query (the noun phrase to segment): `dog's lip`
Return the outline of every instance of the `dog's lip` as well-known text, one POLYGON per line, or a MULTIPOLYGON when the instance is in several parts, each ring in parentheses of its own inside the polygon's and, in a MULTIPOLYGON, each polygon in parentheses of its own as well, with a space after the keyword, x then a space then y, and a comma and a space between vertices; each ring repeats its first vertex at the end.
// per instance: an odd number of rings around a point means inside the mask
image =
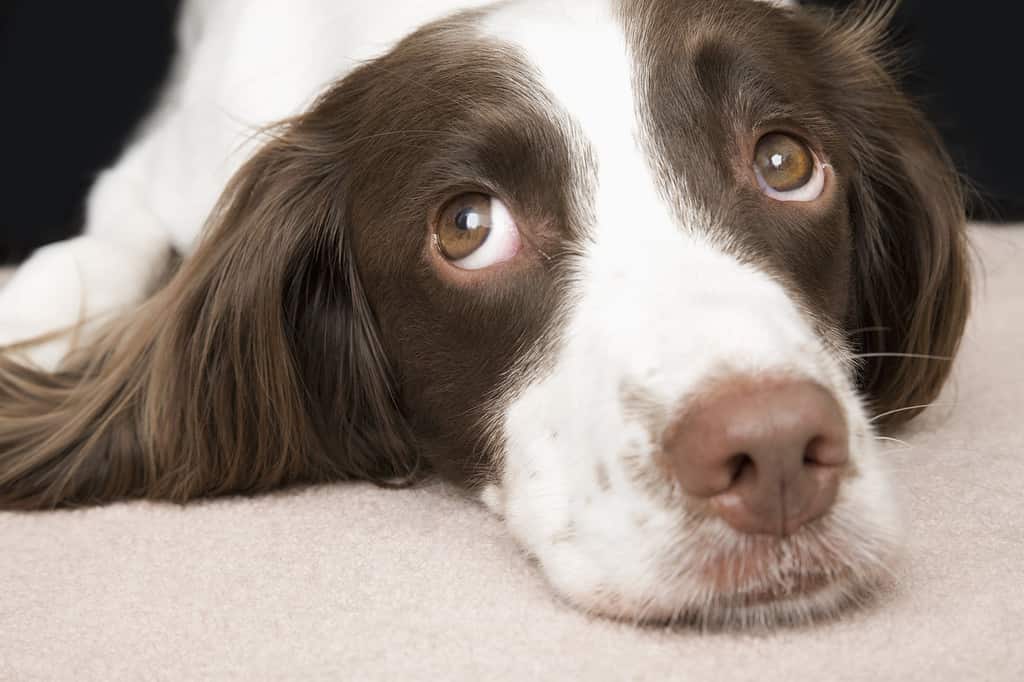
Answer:
POLYGON ((812 595, 849 577, 849 568, 834 554, 821 545, 797 548, 783 546, 784 541, 765 537, 740 551, 716 553, 702 563, 699 572, 701 579, 720 599, 740 605, 755 605, 812 595), (781 555, 784 551, 788 555, 784 560, 781 555))
POLYGON ((822 572, 809 572, 786 575, 782 577, 777 584, 721 594, 720 599, 724 602, 737 606, 752 607, 792 599, 809 597, 827 588, 840 580, 839 576, 822 572))

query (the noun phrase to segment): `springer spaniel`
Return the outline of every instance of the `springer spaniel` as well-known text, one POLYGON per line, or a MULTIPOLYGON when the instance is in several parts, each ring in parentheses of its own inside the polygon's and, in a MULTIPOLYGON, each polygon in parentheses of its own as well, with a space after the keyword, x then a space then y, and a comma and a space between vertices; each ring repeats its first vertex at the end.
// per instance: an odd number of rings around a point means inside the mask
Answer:
POLYGON ((830 617, 883 585, 899 541, 899 516, 877 448, 877 428, 902 422, 933 400, 947 376, 968 313, 969 287, 961 188, 934 131, 898 88, 880 45, 888 10, 835 15, 753 0, 351 0, 190 0, 182 11, 180 58, 159 105, 118 162, 95 182, 83 236, 39 250, 0 295, 0 508, 39 509, 141 497, 182 502, 204 496, 268 491, 288 484, 353 479, 405 486, 429 470, 468 487, 499 515, 563 598, 589 612, 638 621, 750 626, 830 617))

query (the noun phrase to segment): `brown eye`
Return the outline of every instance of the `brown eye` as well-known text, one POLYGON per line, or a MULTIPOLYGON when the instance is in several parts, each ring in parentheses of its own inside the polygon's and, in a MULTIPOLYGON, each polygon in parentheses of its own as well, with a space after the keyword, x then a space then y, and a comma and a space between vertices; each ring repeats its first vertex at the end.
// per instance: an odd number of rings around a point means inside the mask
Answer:
POLYGON ((466 193, 456 197, 443 208, 434 227, 434 234, 437 247, 443 257, 457 267, 468 270, 482 269, 511 258, 518 252, 519 244, 518 232, 509 212, 503 203, 494 197, 478 193, 466 193))
POLYGON ((762 190, 771 197, 783 201, 812 201, 820 195, 824 185, 824 174, 817 158, 810 148, 801 140, 783 133, 770 133, 761 138, 757 145, 754 164, 757 177, 762 190))

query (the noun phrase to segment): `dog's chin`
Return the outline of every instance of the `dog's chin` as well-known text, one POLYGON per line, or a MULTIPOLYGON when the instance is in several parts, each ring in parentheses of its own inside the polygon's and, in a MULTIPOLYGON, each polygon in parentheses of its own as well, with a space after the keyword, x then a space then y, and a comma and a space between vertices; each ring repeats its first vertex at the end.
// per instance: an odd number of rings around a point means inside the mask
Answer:
POLYGON ((710 630, 749 630, 805 626, 833 620, 849 610, 861 607, 872 600, 885 586, 880 579, 867 582, 850 577, 828 578, 821 575, 807 574, 792 577, 793 582, 802 584, 801 588, 787 589, 766 588, 760 591, 712 594, 705 603, 693 605, 676 613, 664 614, 660 620, 650 619, 650 623, 690 625, 710 630))
POLYGON ((709 588, 703 591, 674 594, 669 592, 639 600, 612 593, 585 595, 564 595, 573 606, 591 615, 637 625, 694 627, 707 630, 765 630, 783 627, 799 627, 832 621, 849 611, 863 608, 889 587, 886 575, 855 576, 851 573, 837 576, 809 573, 786 577, 793 586, 785 588, 770 586, 752 590, 729 591, 709 588))
POLYGON ((847 612, 864 607, 892 588, 892 568, 896 552, 895 543, 873 543, 870 549, 813 526, 785 539, 766 536, 733 537, 731 542, 706 543, 701 559, 680 570, 663 569, 661 580, 615 588, 604 582, 599 588, 584 590, 578 585, 560 592, 570 603, 589 614, 637 624, 657 626, 679 625, 714 630, 751 630, 802 626, 830 621, 847 612))

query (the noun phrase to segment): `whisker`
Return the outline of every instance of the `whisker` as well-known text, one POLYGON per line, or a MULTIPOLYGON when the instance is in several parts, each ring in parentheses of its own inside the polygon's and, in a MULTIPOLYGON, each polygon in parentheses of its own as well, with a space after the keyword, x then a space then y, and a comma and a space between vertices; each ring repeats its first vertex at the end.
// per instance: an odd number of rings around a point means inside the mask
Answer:
POLYGON ((933 402, 933 403, 914 405, 891 410, 881 413, 870 418, 868 422, 872 423, 891 415, 907 411, 920 410, 932 407, 943 406, 951 406, 955 403, 943 403, 933 402))
POLYGON ((552 256, 542 250, 532 237, 528 235, 525 232, 519 236, 529 245, 544 257, 548 261, 552 260, 552 256))
MULTIPOLYGON (((887 455, 905 453, 909 452, 913 452, 920 449, 916 447, 911 447, 909 448, 896 448, 885 451, 887 455)), ((895 470, 902 470, 897 467, 889 467, 895 470)), ((912 466, 916 467, 918 464, 908 465, 908 469, 911 465, 912 466)))
POLYGON ((880 441, 892 442, 904 446, 908 449, 914 449, 914 446, 907 442, 899 439, 885 436, 874 436, 875 440, 880 441))
POLYGON ((954 358, 947 356, 940 356, 923 354, 875 352, 873 353, 853 354, 855 358, 861 359, 885 357, 897 357, 919 359, 924 359, 946 361, 952 361, 954 358))

